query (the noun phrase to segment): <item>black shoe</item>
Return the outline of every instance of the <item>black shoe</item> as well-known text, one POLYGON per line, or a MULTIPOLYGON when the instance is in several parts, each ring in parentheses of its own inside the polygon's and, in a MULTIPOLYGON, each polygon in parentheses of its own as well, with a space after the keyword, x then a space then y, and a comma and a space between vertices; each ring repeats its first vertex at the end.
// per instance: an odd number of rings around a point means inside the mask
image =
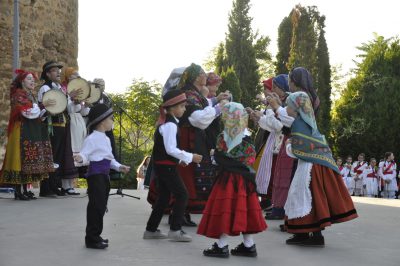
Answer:
POLYGON ((299 245, 308 239, 309 239, 309 234, 307 233, 301 233, 299 234, 295 234, 290 238, 286 240, 286 244, 289 245, 299 245))
POLYGON ((28 192, 24 192, 23 195, 24 195, 30 199, 34 199, 32 200, 38 199, 36 198, 34 193, 30 191, 26 191, 28 192))
POLYGON ((207 249, 206 248, 203 252, 203 255, 210 257, 228 258, 229 256, 229 252, 228 245, 225 246, 221 248, 219 248, 217 243, 214 243, 211 248, 207 249))
POLYGON ((197 225, 196 223, 191 220, 190 214, 185 214, 184 218, 183 219, 183 224, 181 225, 191 227, 196 227, 197 225))
POLYGON ((324 247, 325 245, 324 241, 324 237, 321 235, 311 235, 309 238, 299 244, 299 245, 303 246, 314 247, 324 247))
POLYGON ((30 199, 30 198, 19 192, 15 192, 14 195, 14 199, 17 200, 29 201, 30 199))
POLYGON ((243 244, 245 243, 241 243, 235 248, 230 251, 233 256, 239 256, 252 257, 256 257, 257 255, 256 246, 254 243, 251 247, 247 247, 243 244))
POLYGON ((108 244, 104 242, 99 242, 95 243, 86 243, 86 248, 97 249, 104 249, 108 247, 108 244))
POLYGON ((66 195, 64 190, 62 188, 61 190, 57 189, 53 191, 55 192, 54 193, 58 196, 65 196, 66 195))
POLYGON ((64 190, 64 194, 65 193, 69 195, 80 195, 80 193, 75 191, 73 188, 68 188, 70 189, 64 190))
POLYGON ((108 244, 109 243, 109 239, 103 239, 102 237, 102 242, 108 244))

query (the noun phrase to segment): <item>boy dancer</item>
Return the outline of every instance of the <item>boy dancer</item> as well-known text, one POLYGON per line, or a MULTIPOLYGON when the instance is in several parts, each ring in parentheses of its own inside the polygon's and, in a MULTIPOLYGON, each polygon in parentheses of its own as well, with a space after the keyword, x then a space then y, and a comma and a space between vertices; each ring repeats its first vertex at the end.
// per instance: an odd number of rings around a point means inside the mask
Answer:
POLYGON ((85 139, 80 153, 73 156, 76 163, 89 163, 87 178, 88 188, 88 194, 89 200, 87 208, 87 223, 85 241, 87 248, 100 249, 104 249, 108 247, 108 239, 103 239, 101 235, 103 228, 103 218, 107 208, 107 204, 110 187, 109 173, 111 168, 117 171, 125 173, 129 172, 130 168, 129 166, 122 165, 115 160, 112 151, 110 140, 104 132, 111 130, 113 126, 113 110, 104 104, 98 104, 91 109, 89 113, 88 129, 91 134, 85 139))
POLYGON ((154 138, 154 145, 152 157, 154 161, 154 168, 157 178, 159 196, 154 206, 146 227, 143 237, 145 239, 163 239, 168 237, 170 240, 180 242, 189 242, 193 239, 181 229, 184 215, 188 199, 188 193, 184 184, 177 171, 177 164, 187 165, 192 162, 196 163, 200 163, 202 159, 201 155, 189 153, 182 150, 178 149, 179 132, 178 131, 178 118, 182 117, 186 109, 186 96, 183 91, 175 89, 167 92, 163 97, 163 103, 160 108, 160 114, 159 125, 156 130, 154 138), (171 192, 175 198, 170 224, 170 229, 168 236, 157 229, 161 221, 165 209, 169 203, 171 192))

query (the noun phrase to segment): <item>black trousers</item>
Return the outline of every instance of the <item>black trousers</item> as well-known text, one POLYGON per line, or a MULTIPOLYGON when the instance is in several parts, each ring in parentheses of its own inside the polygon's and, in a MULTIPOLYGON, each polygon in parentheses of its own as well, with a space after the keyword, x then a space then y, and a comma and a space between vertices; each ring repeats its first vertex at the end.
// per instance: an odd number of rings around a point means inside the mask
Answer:
POLYGON ((157 188, 159 195, 157 200, 154 206, 151 214, 147 224, 146 230, 152 232, 156 231, 160 223, 165 209, 169 204, 171 193, 176 200, 173 206, 170 227, 172 231, 181 230, 182 225, 183 221, 184 212, 186 208, 188 199, 188 193, 184 184, 177 171, 176 166, 162 165, 154 164, 154 168, 157 179, 157 188))
POLYGON ((100 174, 92 175, 87 177, 88 189, 88 195, 89 201, 87 207, 87 221, 85 243, 97 243, 102 241, 101 234, 103 230, 103 218, 107 208, 107 204, 110 188, 110 183, 108 175, 100 174))

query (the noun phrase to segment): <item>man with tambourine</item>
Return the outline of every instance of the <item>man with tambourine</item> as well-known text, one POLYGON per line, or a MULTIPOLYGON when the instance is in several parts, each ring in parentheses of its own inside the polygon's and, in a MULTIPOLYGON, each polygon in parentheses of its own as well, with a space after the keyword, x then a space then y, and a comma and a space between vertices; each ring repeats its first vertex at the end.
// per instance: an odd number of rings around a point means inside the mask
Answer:
POLYGON ((54 61, 48 61, 43 65, 41 79, 45 81, 38 93, 38 98, 39 104, 42 109, 46 109, 46 114, 43 116, 47 123, 51 142, 54 160, 55 172, 49 174, 49 179, 41 181, 40 196, 45 197, 53 197, 57 195, 61 196, 66 195, 64 191, 59 189, 61 186, 61 179, 69 179, 76 178, 78 173, 77 169, 74 165, 71 146, 71 138, 69 130, 69 122, 67 108, 67 104, 74 104, 71 98, 74 98, 82 92, 78 90, 73 92, 68 95, 62 89, 61 84, 61 71, 62 65, 54 61))

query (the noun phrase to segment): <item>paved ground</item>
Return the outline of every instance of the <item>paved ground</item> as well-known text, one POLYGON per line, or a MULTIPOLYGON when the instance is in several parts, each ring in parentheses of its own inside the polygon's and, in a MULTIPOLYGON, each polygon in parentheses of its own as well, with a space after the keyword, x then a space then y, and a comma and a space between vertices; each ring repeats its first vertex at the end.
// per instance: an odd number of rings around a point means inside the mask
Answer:
MULTIPOLYGON (((72 197, 52 199, 40 199, 28 202, 15 201, 11 199, 0 199, 0 266, 35 266, 94 265, 98 266, 147 265, 243 265, 247 264, 268 266, 302 265, 347 266, 360 265, 400 266, 400 200, 389 200, 354 198, 360 218, 353 221, 333 226, 324 232, 326 243, 326 248, 308 248, 288 246, 284 244, 289 235, 278 231, 279 222, 270 222, 268 230, 255 236, 258 252, 258 258, 245 258, 231 257, 227 259, 206 258, 201 252, 214 241, 197 235, 194 228, 187 228, 188 232, 194 236, 194 241, 190 243, 174 243, 167 240, 157 241, 141 239, 150 208, 145 199, 146 191, 123 191, 143 198, 139 200, 117 196, 111 196, 109 202, 109 212, 105 217, 104 236, 110 238, 110 247, 104 251, 85 249, 84 244, 85 212, 87 197, 72 197)), ((230 248, 241 242, 241 237, 229 239, 230 248)), ((164 231, 168 230, 165 217, 160 228, 164 231)), ((200 221, 200 215, 195 215, 193 220, 200 221)), ((6 194, 0 194, 0 197, 10 197, 6 194)))

